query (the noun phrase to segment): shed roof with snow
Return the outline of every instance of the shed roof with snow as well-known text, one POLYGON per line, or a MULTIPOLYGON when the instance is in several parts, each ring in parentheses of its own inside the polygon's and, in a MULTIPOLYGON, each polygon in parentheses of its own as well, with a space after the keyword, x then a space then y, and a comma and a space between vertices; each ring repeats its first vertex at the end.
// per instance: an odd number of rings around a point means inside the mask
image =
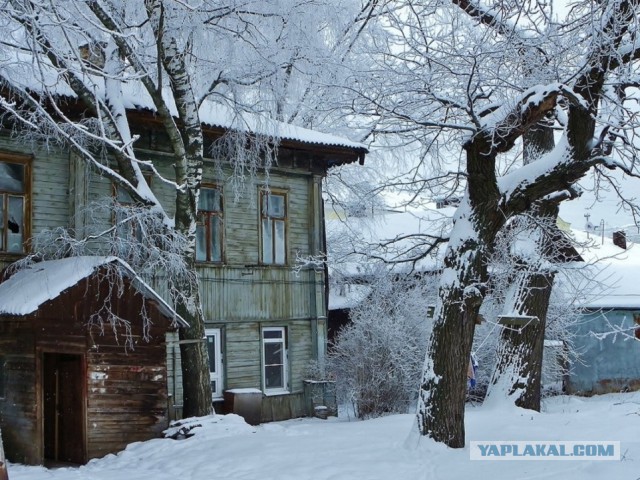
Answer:
POLYGON ((143 297, 156 303, 159 311, 164 315, 182 326, 189 326, 164 299, 160 297, 127 263, 114 256, 80 256, 34 263, 23 269, 17 271, 6 280, 0 284, 0 315, 15 315, 19 316, 28 315, 39 309, 42 304, 57 297, 63 292, 105 267, 117 268, 119 274, 131 280, 134 287, 143 297))

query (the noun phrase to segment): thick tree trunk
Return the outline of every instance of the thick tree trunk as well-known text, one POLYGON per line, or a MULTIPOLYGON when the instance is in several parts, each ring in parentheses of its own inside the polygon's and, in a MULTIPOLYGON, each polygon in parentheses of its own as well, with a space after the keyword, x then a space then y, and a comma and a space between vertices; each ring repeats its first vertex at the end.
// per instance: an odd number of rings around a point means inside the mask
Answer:
POLYGON ((521 282, 517 288, 516 304, 521 306, 520 314, 534 318, 525 326, 507 325, 503 326, 497 356, 497 364, 487 392, 487 401, 498 401, 502 398, 508 398, 520 407, 540 411, 542 366, 546 318, 553 281, 555 274, 548 272, 523 272, 521 282))
POLYGON ((473 143, 466 145, 468 177, 467 194, 457 211, 454 225, 444 262, 445 266, 440 280, 439 299, 419 393, 418 424, 421 434, 428 436, 453 448, 462 448, 465 444, 464 411, 467 386, 467 373, 476 321, 482 301, 484 287, 487 277, 487 259, 497 233, 504 222, 504 217, 497 207, 498 191, 493 160, 486 155, 486 145, 480 139, 473 143))
MULTIPOLYGON (((165 130, 171 142, 175 158, 176 183, 184 188, 176 191, 175 229, 188 238, 188 245, 181 255, 192 273, 191 278, 183 280, 178 286, 178 312, 191 326, 180 330, 180 345, 183 380, 184 417, 208 415, 213 412, 208 353, 205 342, 205 321, 199 294, 199 285, 195 263, 196 242, 195 238, 197 210, 203 169, 203 132, 198 110, 198 104, 184 56, 172 32, 165 30, 165 6, 163 0, 144 0, 149 20, 156 36, 158 57, 171 84, 171 89, 180 122, 176 123, 172 115, 163 114, 159 107, 165 130)), ((152 93, 156 103, 165 106, 159 91, 152 93)))
MULTIPOLYGON (((474 300, 465 302, 463 289, 457 289, 440 293, 442 308, 433 329, 419 393, 418 423, 421 433, 428 436, 453 448, 463 448, 465 443, 464 413, 466 392, 467 372, 475 326, 475 321, 479 307, 474 300)), ((465 273, 466 278, 472 276, 475 269, 470 267, 465 273)))
POLYGON ((212 398, 208 365, 208 353, 206 349, 204 322, 202 316, 202 311, 199 307, 195 315, 182 305, 176 309, 180 315, 191 324, 189 328, 180 328, 180 345, 183 385, 183 414, 184 418, 207 415, 213 413, 212 398))
MULTIPOLYGON (((191 278, 184 279, 175 286, 178 293, 176 310, 189 324, 189 328, 181 328, 179 332, 182 375, 183 399, 183 418, 208 415, 213 412, 208 353, 205 332, 205 321, 200 299, 198 278, 195 263, 195 232, 189 237, 192 248, 184 252, 184 260, 192 273, 191 278)), ((177 226, 188 224, 192 218, 195 224, 195 214, 190 211, 179 210, 176 216, 177 226)), ((180 208, 181 202, 176 205, 180 208)))

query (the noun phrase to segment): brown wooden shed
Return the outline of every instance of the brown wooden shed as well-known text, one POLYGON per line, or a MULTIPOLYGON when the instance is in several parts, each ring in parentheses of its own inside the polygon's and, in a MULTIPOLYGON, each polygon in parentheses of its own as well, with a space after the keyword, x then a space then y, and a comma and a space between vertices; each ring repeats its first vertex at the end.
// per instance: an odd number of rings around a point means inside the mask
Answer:
POLYGON ((12 275, 0 285, 0 422, 7 458, 12 461, 30 464, 41 464, 48 461, 57 462, 84 463, 90 459, 121 450, 129 443, 157 437, 168 425, 167 376, 165 334, 185 321, 125 264, 114 257, 74 257, 37 263, 12 275))

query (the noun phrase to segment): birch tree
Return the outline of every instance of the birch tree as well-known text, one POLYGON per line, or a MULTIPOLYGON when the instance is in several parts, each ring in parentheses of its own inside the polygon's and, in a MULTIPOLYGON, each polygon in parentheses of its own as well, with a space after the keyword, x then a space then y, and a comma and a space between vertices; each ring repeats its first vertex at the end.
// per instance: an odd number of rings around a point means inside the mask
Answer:
POLYGON ((562 17, 556 15, 551 2, 506 2, 430 1, 408 1, 384 18, 390 35, 383 50, 372 53, 371 82, 359 88, 358 111, 369 116, 377 132, 393 135, 420 146, 421 158, 437 171, 431 184, 454 184, 464 179, 464 195, 456 213, 445 256, 434 325, 421 382, 417 424, 422 434, 453 447, 464 447, 464 406, 467 369, 477 315, 486 291, 489 274, 487 264, 497 235, 510 218, 529 211, 540 200, 551 206, 580 194, 576 183, 592 169, 620 169, 629 175, 638 176, 635 130, 638 118, 635 109, 640 51, 637 37, 638 3, 634 1, 576 2, 562 17), (516 155, 525 134, 544 119, 552 121, 558 140, 554 148, 529 165, 523 165, 516 155), (522 56, 523 45, 541 55, 522 56))

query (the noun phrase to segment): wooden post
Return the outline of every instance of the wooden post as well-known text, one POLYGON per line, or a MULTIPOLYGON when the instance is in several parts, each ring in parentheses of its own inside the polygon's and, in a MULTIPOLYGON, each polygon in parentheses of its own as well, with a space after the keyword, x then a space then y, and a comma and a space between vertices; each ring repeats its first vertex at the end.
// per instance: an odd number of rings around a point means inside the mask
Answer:
POLYGON ((0 433, 0 480, 7 480, 9 479, 5 458, 4 449, 2 441, 1 432, 0 433))

